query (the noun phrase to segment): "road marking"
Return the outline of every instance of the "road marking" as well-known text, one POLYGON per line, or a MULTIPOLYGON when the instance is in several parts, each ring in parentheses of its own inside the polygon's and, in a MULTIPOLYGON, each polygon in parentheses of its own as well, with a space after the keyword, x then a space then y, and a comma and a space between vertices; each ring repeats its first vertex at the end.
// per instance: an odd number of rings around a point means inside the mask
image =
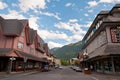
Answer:
POLYGON ((90 77, 95 80, 100 80, 95 77, 90 77))

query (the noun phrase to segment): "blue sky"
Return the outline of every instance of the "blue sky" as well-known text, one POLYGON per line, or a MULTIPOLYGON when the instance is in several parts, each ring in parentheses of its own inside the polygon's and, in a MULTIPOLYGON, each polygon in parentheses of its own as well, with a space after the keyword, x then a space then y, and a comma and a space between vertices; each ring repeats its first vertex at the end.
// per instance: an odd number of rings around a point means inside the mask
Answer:
POLYGON ((36 30, 37 30, 38 34, 42 37, 45 42, 47 42, 50 48, 56 47, 60 47, 64 45, 77 42, 81 40, 83 40, 82 39, 93 21, 96 15, 102 10, 110 10, 115 4, 119 4, 120 2, 120 0, 0 0, 0 16, 1 16, 6 19, 28 19, 30 27, 36 30))

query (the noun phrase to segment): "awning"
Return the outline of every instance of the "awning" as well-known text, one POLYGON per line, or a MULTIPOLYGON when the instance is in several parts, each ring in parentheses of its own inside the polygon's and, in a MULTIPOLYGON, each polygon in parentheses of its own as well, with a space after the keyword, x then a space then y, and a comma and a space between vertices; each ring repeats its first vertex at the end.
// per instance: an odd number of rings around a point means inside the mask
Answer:
POLYGON ((32 60, 44 62, 48 62, 48 60, 43 57, 37 57, 33 55, 20 51, 16 51, 20 54, 20 56, 21 54, 23 59, 24 57, 28 59, 28 60, 32 60))
POLYGON ((0 48, 0 56, 5 56, 11 51, 13 50, 10 48, 0 48))
POLYGON ((120 45, 117 45, 113 44, 115 45, 109 44, 107 45, 105 45, 99 48, 98 48, 94 51, 88 54, 90 60, 90 58, 92 58, 102 56, 116 55, 120 55, 120 45))
POLYGON ((16 50, 14 50, 11 48, 0 48, 0 56, 12 57, 25 58, 25 59, 39 61, 44 62, 48 62, 47 58, 43 56, 39 57, 35 56, 31 54, 20 51, 16 50))

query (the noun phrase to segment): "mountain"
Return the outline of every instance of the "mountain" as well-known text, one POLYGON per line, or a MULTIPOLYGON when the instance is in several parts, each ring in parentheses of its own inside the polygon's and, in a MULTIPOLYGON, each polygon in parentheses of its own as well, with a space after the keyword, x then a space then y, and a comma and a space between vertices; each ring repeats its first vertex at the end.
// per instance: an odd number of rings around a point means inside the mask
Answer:
POLYGON ((82 41, 80 41, 76 43, 72 43, 64 46, 60 48, 54 48, 50 50, 52 54, 53 53, 58 59, 67 59, 67 60, 72 58, 77 57, 78 52, 81 50, 82 45, 82 41))

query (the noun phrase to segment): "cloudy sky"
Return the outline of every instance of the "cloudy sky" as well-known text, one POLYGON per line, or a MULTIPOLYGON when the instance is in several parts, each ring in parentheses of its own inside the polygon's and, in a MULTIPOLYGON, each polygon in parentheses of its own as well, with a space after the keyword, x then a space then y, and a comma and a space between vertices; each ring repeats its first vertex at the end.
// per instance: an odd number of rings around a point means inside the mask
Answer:
POLYGON ((110 10, 117 2, 117 4, 120 3, 120 0, 0 0, 0 16, 1 16, 6 19, 29 19, 29 23, 30 27, 38 31, 38 34, 42 37, 44 41, 48 43, 50 48, 56 47, 60 47, 67 44, 74 43, 81 40, 90 26, 96 15, 102 10, 110 10))

